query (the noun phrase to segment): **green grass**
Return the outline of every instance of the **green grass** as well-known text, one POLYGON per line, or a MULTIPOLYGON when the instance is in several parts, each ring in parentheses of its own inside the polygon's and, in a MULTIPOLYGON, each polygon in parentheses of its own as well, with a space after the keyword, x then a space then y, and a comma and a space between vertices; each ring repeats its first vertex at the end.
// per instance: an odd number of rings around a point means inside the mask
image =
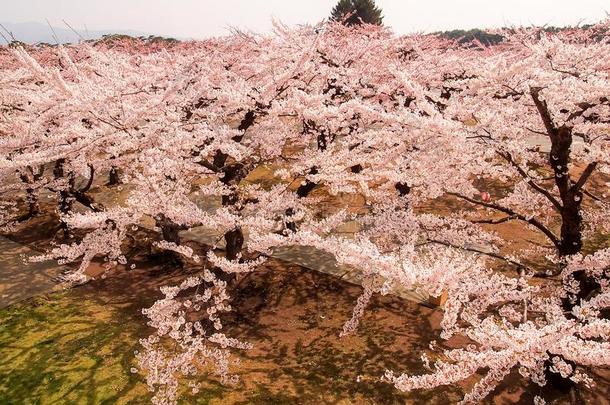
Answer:
POLYGON ((135 361, 133 355, 142 327, 127 314, 121 312, 109 305, 103 305, 84 298, 73 290, 37 298, 0 310, 0 404, 55 404, 60 403, 81 404, 148 403, 150 396, 140 377, 129 372, 135 361))

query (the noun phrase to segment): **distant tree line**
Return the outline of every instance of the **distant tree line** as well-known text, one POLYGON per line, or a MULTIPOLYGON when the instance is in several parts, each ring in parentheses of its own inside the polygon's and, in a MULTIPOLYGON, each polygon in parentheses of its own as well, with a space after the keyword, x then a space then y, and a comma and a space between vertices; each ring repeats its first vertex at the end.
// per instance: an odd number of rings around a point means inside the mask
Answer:
POLYGON ((465 44, 470 43, 476 40, 486 46, 490 46, 495 45, 503 41, 504 39, 503 35, 489 33, 485 31, 480 29, 475 29, 467 30, 455 29, 457 30, 446 31, 438 33, 441 37, 457 40, 461 44, 465 44))

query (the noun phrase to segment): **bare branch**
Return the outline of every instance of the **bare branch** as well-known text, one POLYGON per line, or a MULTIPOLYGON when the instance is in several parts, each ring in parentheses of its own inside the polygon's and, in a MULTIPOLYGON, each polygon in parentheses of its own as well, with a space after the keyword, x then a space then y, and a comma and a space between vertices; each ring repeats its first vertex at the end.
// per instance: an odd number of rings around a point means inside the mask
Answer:
POLYGON ((574 192, 578 192, 585 184, 595 169, 597 165, 597 162, 593 162, 588 165, 580 177, 576 184, 572 186, 571 190, 574 192))
POLYGON ((513 216, 517 219, 530 224, 539 230, 546 235, 558 249, 561 245, 560 241, 551 230, 550 230, 543 224, 535 218, 529 218, 510 209, 496 204, 477 200, 457 193, 448 193, 448 194, 459 198, 469 202, 473 204, 482 206, 496 210, 513 216))
POLYGON ((498 154, 513 166, 527 183, 531 187, 546 197, 552 204, 554 208, 557 212, 561 211, 562 207, 560 203, 550 192, 539 185, 532 180, 528 175, 515 161, 510 153, 506 152, 496 151, 498 154))

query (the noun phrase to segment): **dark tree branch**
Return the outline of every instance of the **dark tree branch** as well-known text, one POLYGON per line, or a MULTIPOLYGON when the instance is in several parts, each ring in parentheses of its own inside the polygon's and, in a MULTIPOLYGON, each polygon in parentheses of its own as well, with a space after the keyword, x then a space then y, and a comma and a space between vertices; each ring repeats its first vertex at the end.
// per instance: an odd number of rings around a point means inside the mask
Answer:
POLYGON ((581 190, 581 189, 585 184, 588 180, 595 169, 597 165, 597 162, 591 162, 593 163, 589 163, 577 182, 571 188, 571 190, 575 193, 581 190))
POLYGON ((554 208, 557 212, 561 212, 562 207, 559 201, 547 190, 535 183, 513 158, 510 153, 506 152, 497 151, 498 154, 513 166, 527 183, 531 187, 546 197, 552 204, 554 208))
POLYGON ((90 164, 88 164, 89 169, 90 171, 90 175, 87 184, 79 191, 82 193, 84 193, 88 191, 91 187, 93 182, 95 170, 93 166, 90 164))
POLYGON ((428 242, 431 243, 438 244, 453 248, 475 253, 481 254, 487 256, 504 261, 510 264, 515 266, 519 269, 527 270, 533 272, 533 271, 526 266, 519 262, 515 261, 496 253, 483 251, 474 247, 470 247, 455 245, 451 243, 439 240, 429 239, 428 242))
POLYGON ((516 212, 508 208, 492 203, 485 202, 481 201, 456 193, 448 193, 448 194, 464 200, 476 205, 478 205, 493 209, 507 214, 513 216, 517 219, 530 224, 539 230, 549 238, 554 245, 558 248, 561 246, 561 243, 551 230, 550 230, 543 224, 535 218, 528 218, 523 215, 516 212))
POLYGON ((510 215, 502 218, 497 219, 485 220, 477 220, 471 221, 471 222, 479 224, 498 224, 506 222, 517 219, 515 216, 510 215))
POLYGON ((531 96, 541 117, 545 127, 547 131, 547 135, 552 136, 556 133, 556 128, 553 122, 549 112, 548 107, 545 101, 540 100, 540 91, 543 89, 540 87, 531 87, 530 92, 531 96))

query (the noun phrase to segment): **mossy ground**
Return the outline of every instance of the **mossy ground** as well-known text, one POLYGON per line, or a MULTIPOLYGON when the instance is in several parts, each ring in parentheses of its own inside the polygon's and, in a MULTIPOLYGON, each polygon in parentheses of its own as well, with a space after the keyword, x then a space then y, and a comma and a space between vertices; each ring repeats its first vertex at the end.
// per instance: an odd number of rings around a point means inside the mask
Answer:
POLYGON ((133 318, 110 305, 104 306, 73 291, 68 291, 34 299, 22 304, 18 304, 0 311, 0 404, 47 404, 66 403, 81 404, 118 403, 146 403, 147 391, 140 381, 140 377, 129 372, 134 363, 133 354, 137 344, 137 333, 143 329, 133 318))

